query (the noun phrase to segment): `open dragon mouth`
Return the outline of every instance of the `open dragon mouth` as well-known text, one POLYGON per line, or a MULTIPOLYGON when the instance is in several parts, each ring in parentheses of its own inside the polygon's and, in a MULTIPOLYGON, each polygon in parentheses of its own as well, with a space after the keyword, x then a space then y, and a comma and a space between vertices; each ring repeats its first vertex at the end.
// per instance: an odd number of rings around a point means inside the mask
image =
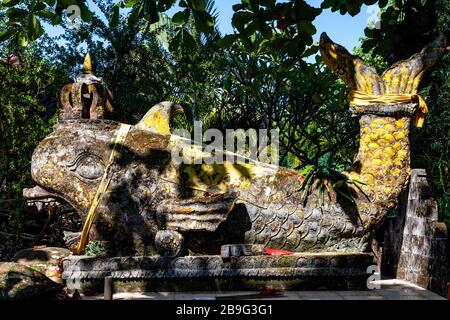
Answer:
POLYGON ((23 195, 27 202, 27 206, 34 206, 40 211, 44 209, 61 206, 67 204, 67 202, 59 196, 46 190, 39 186, 36 186, 32 188, 25 188, 23 191, 23 195))
MULTIPOLYGON (((51 209, 60 207, 69 207, 75 211, 78 211, 59 195, 52 193, 39 186, 36 186, 32 188, 25 188, 23 191, 23 196, 27 201, 27 206, 35 206, 39 211, 51 209)), ((67 247, 69 248, 78 242, 80 238, 81 232, 75 232, 63 230, 64 237, 64 241, 67 247)))

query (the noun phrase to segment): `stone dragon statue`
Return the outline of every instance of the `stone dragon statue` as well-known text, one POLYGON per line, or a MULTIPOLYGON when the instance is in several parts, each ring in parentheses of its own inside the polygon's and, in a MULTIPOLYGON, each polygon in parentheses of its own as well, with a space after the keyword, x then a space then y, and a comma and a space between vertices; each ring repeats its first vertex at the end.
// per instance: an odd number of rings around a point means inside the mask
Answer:
MULTIPOLYGON (((297 191, 302 177, 298 171, 250 160, 246 163, 202 164, 175 164, 171 159, 172 149, 180 148, 194 157, 206 157, 200 145, 191 147, 191 141, 170 133, 170 120, 181 108, 176 104, 163 102, 151 108, 138 124, 126 127, 126 132, 118 139, 123 124, 107 119, 111 111, 110 93, 102 88, 100 79, 92 75, 89 59, 85 62, 83 75, 73 84, 66 86, 60 94, 60 115, 54 131, 38 144, 32 157, 31 173, 37 187, 23 190, 25 198, 32 203, 57 201, 72 206, 84 220, 92 219, 92 229, 87 240, 104 240, 112 255, 148 255, 159 254, 169 256, 183 255, 189 251, 198 254, 217 254, 223 244, 259 244, 270 248, 302 252, 364 252, 375 232, 390 209, 397 205, 397 199, 408 179, 410 171, 409 146, 408 136, 413 118, 419 126, 426 108, 417 94, 418 86, 425 72, 436 63, 446 51, 444 36, 440 37, 407 60, 396 63, 379 76, 374 69, 323 34, 320 41, 320 50, 325 64, 345 82, 351 91, 351 113, 360 120, 360 147, 355 163, 345 174, 349 179, 363 182, 354 192, 357 205, 352 205, 332 189, 322 201, 316 190, 306 197, 297 191), (95 211, 95 219, 89 214, 95 211)), ((84 252, 78 242, 79 253, 84 252)))

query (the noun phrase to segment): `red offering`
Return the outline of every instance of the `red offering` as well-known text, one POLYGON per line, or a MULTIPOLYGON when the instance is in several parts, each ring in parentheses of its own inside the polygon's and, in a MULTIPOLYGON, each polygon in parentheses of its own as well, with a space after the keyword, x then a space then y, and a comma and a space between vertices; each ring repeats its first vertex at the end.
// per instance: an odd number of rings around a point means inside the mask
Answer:
POLYGON ((277 289, 264 288, 259 292, 259 296, 275 296, 280 295, 282 291, 277 289))
POLYGON ((450 283, 448 283, 448 294, 447 299, 450 300, 450 283))
POLYGON ((264 248, 264 251, 268 254, 273 256, 288 255, 294 254, 294 252, 282 250, 274 249, 264 248))

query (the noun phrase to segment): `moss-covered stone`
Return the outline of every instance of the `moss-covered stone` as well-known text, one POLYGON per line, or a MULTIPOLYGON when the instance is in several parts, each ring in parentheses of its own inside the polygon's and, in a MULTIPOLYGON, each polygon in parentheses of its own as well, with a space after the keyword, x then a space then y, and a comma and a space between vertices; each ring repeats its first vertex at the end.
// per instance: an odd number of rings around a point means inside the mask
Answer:
POLYGON ((0 263, 0 300, 19 300, 42 299, 50 299, 62 291, 62 287, 51 280, 41 273, 31 268, 18 263, 10 262, 0 263))

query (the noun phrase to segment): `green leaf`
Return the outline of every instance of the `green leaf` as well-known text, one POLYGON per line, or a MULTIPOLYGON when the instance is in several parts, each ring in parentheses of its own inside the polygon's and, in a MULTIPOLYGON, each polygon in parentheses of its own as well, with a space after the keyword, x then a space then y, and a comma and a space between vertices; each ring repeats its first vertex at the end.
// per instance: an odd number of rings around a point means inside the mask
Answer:
POLYGON ((258 28, 261 32, 262 36, 267 39, 269 39, 271 38, 273 33, 271 27, 269 27, 266 23, 262 22, 263 23, 260 23, 258 28))
POLYGON ((244 4, 240 3, 242 4, 236 4, 232 6, 232 8, 235 12, 243 9, 247 8, 247 6, 248 5, 244 4))
POLYGON ((172 16, 172 22, 176 24, 181 25, 185 24, 187 21, 186 13, 185 10, 183 11, 178 12, 172 16))
POLYGON ((222 48, 228 48, 238 39, 238 35, 236 34, 229 34, 231 35, 226 35, 222 38, 217 41, 217 45, 222 48))
POLYGON ((258 21, 252 21, 242 32, 243 35, 249 36, 255 33, 258 28, 258 21))
POLYGON ((3 0, 1 4, 5 7, 12 7, 18 4, 21 0, 3 0))
POLYGON ((282 48, 291 56, 297 56, 302 54, 303 53, 305 49, 305 45, 303 41, 299 41, 299 37, 295 37, 286 44, 285 48, 282 48))
POLYGON ((196 46, 196 42, 192 34, 187 30, 183 29, 182 33, 183 35, 183 45, 188 49, 194 49, 196 46))
POLYGON ((361 48, 362 48, 364 53, 366 53, 370 52, 370 50, 379 44, 377 40, 375 39, 367 39, 362 43, 361 48))
POLYGON ((136 4, 138 5, 134 6, 129 17, 129 23, 132 25, 136 24, 138 20, 142 15, 143 8, 143 4, 136 4))
POLYGON ((241 39, 243 43, 244 47, 247 52, 252 52, 256 50, 256 46, 255 45, 250 38, 243 36, 245 37, 241 37, 241 39))
POLYGON ((159 0, 158 3, 158 12, 161 13, 166 11, 170 9, 176 2, 176 0, 159 0))
POLYGON ((10 38, 14 33, 12 30, 8 29, 6 30, 4 30, 0 31, 0 42, 2 42, 10 38))
POLYGON ((296 1, 294 5, 294 11, 295 15, 294 15, 296 20, 304 20, 313 21, 322 11, 322 9, 313 7, 307 4, 306 2, 302 1, 296 1))
POLYGON ((311 21, 306 20, 302 20, 298 23, 303 33, 304 32, 308 34, 311 35, 315 34, 317 30, 311 22, 311 21))
POLYGON ((52 22, 53 25, 55 20, 58 16, 54 13, 50 11, 44 10, 36 13, 36 15, 42 18, 51 22, 52 22))
POLYGON ((262 6, 268 7, 272 7, 274 6, 276 1, 274 0, 259 0, 259 4, 262 6))
POLYGON ((29 38, 30 40, 34 40, 40 37, 44 32, 44 31, 39 20, 37 19, 35 15, 30 15, 28 20, 28 32, 29 38))
POLYGON ((318 166, 321 167, 322 170, 328 170, 331 164, 331 158, 332 154, 329 152, 319 157, 318 162, 318 166))
POLYGON ((250 6, 251 11, 255 12, 259 10, 259 0, 243 0, 247 3, 249 3, 249 8, 250 6))
POLYGON ((353 2, 348 2, 346 7, 348 12, 351 16, 353 16, 357 15, 360 11, 361 7, 361 3, 353 2))
POLYGON ((18 39, 18 44, 20 48, 24 48, 28 46, 28 38, 26 34, 21 32, 20 34, 19 32, 18 39))
POLYGON ((109 21, 109 25, 111 28, 115 28, 118 26, 119 22, 119 18, 120 2, 119 2, 112 8, 110 17, 109 21))
POLYGON ((324 0, 321 5, 321 9, 322 8, 324 9, 331 8, 333 4, 333 0, 324 0))
POLYGON ((172 52, 176 52, 181 51, 189 52, 190 51, 196 47, 196 42, 193 36, 189 31, 182 28, 180 29, 179 29, 175 36, 171 41, 169 46, 169 50, 172 52))
POLYGON ((317 45, 312 45, 312 46, 305 50, 303 54, 302 55, 303 58, 305 58, 317 53, 319 50, 319 46, 317 45))
POLYGON ((374 30, 370 28, 365 28, 364 31, 365 36, 369 38, 373 38, 374 34, 374 30))
POLYGON ((53 20, 55 15, 53 12, 49 11, 38 11, 40 12, 36 12, 36 14, 37 16, 47 20, 53 20))
POLYGON ((212 33, 214 30, 214 19, 210 14, 205 11, 193 11, 193 15, 195 20, 196 27, 198 31, 203 32, 207 34, 212 33))
POLYGON ((46 7, 45 3, 41 2, 37 2, 32 6, 31 7, 31 12, 38 12, 45 9, 46 7))
POLYGON ((151 23, 154 23, 158 22, 159 18, 157 7, 155 0, 145 0, 143 4, 143 14, 147 20, 151 23))
POLYGON ((29 12, 25 10, 17 8, 9 8, 6 12, 7 17, 11 20, 18 20, 23 18, 30 14, 29 13, 29 12))
POLYGON ((239 11, 234 14, 232 18, 232 22, 233 26, 238 27, 236 26, 241 26, 253 20, 254 16, 253 13, 252 13, 248 11, 239 11))
POLYGON ((204 11, 206 6, 205 0, 190 0, 191 8, 195 10, 204 11))
POLYGON ((80 11, 81 19, 86 22, 90 21, 92 18, 92 13, 86 5, 85 1, 83 0, 77 0, 77 4, 80 8, 80 11))
POLYGON ((295 62, 295 60, 293 59, 288 59, 284 61, 283 61, 280 66, 279 69, 281 72, 286 72, 290 70, 293 66, 295 62))
MULTIPOLYGON (((136 3, 140 1, 141 0, 129 0, 125 1, 125 8, 129 8, 133 7, 136 3)), ((119 2, 120 4, 120 1, 119 2)))

